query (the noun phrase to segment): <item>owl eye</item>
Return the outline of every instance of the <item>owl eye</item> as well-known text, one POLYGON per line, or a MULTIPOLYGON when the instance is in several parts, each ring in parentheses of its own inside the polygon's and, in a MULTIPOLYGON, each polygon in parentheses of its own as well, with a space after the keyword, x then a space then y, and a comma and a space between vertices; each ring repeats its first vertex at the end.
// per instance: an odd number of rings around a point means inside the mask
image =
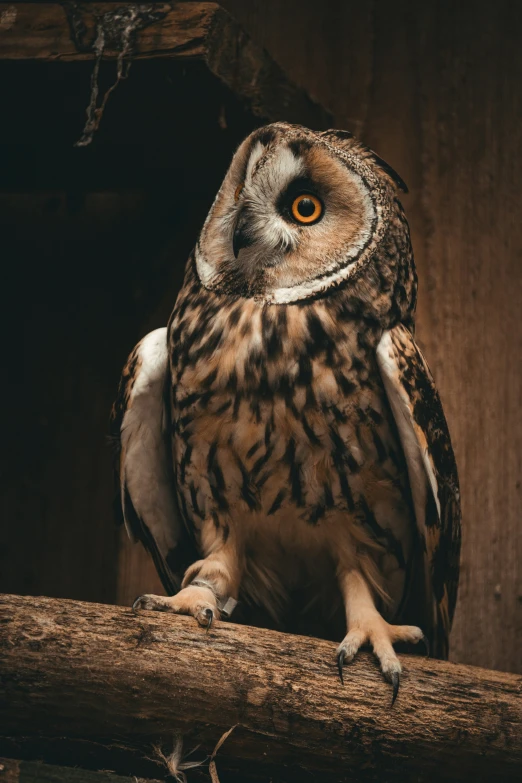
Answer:
POLYGON ((291 208, 291 212, 294 219, 301 224, 310 224, 319 220, 323 213, 323 206, 321 201, 314 195, 307 193, 303 193, 296 197, 293 202, 291 208))
POLYGON ((234 194, 234 200, 237 204, 238 201, 244 186, 244 183, 240 183, 236 188, 234 194))

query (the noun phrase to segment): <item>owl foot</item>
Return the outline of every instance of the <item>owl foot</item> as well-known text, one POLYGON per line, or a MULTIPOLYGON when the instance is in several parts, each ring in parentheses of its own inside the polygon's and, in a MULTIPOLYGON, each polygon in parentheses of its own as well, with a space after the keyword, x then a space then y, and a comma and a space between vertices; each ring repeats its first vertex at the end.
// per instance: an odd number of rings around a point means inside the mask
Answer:
POLYGON ((400 683, 401 665, 392 645, 398 642, 418 643, 422 641, 427 645, 427 641, 420 628, 413 626, 390 625, 378 614, 372 614, 351 628, 338 649, 337 660, 340 679, 344 685, 343 665, 351 662, 362 645, 368 643, 372 646, 374 654, 378 659, 384 676, 393 685, 392 706, 398 695, 400 683))
POLYGON ((168 612, 179 614, 192 615, 201 626, 209 630, 214 619, 219 619, 220 615, 215 594, 211 589, 203 586, 189 585, 173 596, 169 597, 147 594, 138 597, 133 604, 133 610, 141 609, 168 612))

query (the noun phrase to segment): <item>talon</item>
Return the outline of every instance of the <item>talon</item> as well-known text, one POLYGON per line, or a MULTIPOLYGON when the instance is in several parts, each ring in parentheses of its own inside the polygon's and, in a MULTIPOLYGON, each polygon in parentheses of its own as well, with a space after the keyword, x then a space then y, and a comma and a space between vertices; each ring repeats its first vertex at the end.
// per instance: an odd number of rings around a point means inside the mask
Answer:
POLYGON ((136 612, 138 608, 141 608, 141 601, 142 597, 140 594, 134 601, 131 608, 133 612, 136 612))
POLYGON ((422 639, 421 637, 420 642, 424 644, 426 652, 426 657, 429 658, 430 656, 430 643, 428 638, 423 634, 422 639))
POLYGON ((342 685, 344 685, 343 672, 344 657, 345 655, 344 650, 340 650, 337 656, 337 663, 340 680, 342 685))
POLYGON ((210 609, 206 609, 204 613, 205 617, 208 617, 208 620, 206 628, 206 633, 207 635, 209 631, 212 625, 212 624, 214 617, 213 611, 210 609))
POLYGON ((400 676, 399 672, 393 672, 391 675, 391 682, 393 686, 393 694, 392 699, 391 706, 393 706, 398 695, 400 683, 400 676))

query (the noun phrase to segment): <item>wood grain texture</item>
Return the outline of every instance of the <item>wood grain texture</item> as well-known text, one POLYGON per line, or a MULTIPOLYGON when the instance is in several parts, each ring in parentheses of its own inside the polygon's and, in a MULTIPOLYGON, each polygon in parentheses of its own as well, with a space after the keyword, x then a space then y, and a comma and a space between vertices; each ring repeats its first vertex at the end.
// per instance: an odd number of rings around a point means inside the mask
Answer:
POLYGON ((220 769, 226 772, 230 758, 237 764, 253 764, 266 778, 277 767, 279 780, 302 781, 307 772, 328 783, 357 775, 357 780, 415 781, 472 779, 516 780, 522 758, 522 716, 520 708, 521 677, 435 661, 404 657, 404 683, 397 703, 390 709, 390 690, 368 655, 362 654, 351 667, 343 688, 335 672, 335 644, 219 622, 207 635, 190 618, 144 612, 136 616, 128 609, 54 599, 1 596, 0 603, 1 640, 0 645, 0 748, 6 737, 59 736, 62 742, 113 743, 113 762, 131 752, 150 753, 150 746, 189 733, 209 753, 225 730, 237 725, 220 753, 220 769))
POLYGON ((307 2, 270 0, 245 4, 238 0, 223 0, 223 4, 263 44, 291 77, 333 113, 336 126, 350 129, 401 173, 411 191, 404 201, 411 228, 420 284, 416 335, 436 378, 450 426, 460 472, 463 501, 463 545, 460 593, 452 639, 452 660, 512 671, 522 671, 522 544, 520 508, 522 497, 522 374, 520 364, 522 352, 522 225, 520 214, 522 167, 522 60, 517 37, 522 23, 522 5, 505 0, 497 3, 399 0, 393 3, 307 2))
MULTIPOLYGON (((110 3, 93 3, 77 5, 83 23, 82 48, 72 38, 69 22, 71 12, 67 4, 53 3, 0 3, 0 36, 0 58, 14 60, 32 59, 70 61, 94 59, 93 45, 96 37, 96 23, 105 14, 115 11, 115 5, 110 3)), ((186 58, 203 56, 205 49, 204 44, 214 16, 218 8, 214 3, 201 2, 184 4, 154 3, 148 4, 161 18, 161 24, 148 25, 139 31, 135 57, 150 57, 172 55, 186 58)), ((118 49, 114 40, 108 40, 106 56, 117 56, 118 49)))

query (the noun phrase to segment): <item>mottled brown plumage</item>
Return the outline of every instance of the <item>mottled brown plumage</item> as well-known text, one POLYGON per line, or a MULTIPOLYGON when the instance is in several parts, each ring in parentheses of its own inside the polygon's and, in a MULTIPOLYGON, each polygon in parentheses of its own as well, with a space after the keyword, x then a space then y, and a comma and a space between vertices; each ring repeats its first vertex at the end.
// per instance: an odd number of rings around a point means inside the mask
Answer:
POLYGON ((329 636, 340 636, 344 613, 349 631, 339 650, 340 665, 353 657, 362 643, 370 642, 397 691, 400 665, 391 645, 398 641, 419 642, 423 630, 437 656, 445 656, 456 596, 460 533, 459 491, 455 463, 442 407, 428 369, 411 336, 417 285, 407 223, 396 193, 403 181, 376 155, 342 131, 315 132, 281 123, 257 131, 239 148, 188 263, 185 280, 167 329, 149 335, 132 354, 120 388, 121 406, 113 421, 122 434, 121 484, 124 513, 129 530, 151 550, 168 592, 176 591, 185 568, 181 591, 172 597, 142 596, 139 606, 191 613, 204 625, 238 599, 237 616, 246 621, 329 636), (319 220, 310 226, 293 219, 289 203, 309 192, 323 206, 319 220), (153 501, 158 470, 163 501, 153 501))

